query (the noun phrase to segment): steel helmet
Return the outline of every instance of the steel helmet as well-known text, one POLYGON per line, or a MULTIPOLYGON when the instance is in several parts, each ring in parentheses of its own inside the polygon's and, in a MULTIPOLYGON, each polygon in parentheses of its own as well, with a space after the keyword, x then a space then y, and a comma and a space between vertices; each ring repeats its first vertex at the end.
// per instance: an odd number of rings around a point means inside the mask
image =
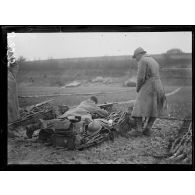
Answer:
POLYGON ((87 131, 88 134, 91 134, 96 132, 100 130, 101 130, 102 127, 100 122, 96 120, 93 120, 93 121, 89 123, 87 131))

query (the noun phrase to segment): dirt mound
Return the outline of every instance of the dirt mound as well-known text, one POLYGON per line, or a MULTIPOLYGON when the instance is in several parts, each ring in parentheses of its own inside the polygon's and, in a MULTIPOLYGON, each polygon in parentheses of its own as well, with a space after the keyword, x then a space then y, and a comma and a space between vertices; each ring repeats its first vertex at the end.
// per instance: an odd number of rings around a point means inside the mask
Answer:
POLYGON ((94 79, 92 79, 93 84, 94 83, 98 83, 96 82, 101 83, 108 84, 113 82, 113 79, 110 77, 103 77, 99 76, 94 79))

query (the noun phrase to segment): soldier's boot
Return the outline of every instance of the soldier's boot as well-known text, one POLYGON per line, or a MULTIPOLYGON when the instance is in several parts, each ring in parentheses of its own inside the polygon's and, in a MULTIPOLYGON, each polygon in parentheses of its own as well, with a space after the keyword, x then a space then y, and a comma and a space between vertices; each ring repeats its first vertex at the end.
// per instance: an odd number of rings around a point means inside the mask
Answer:
POLYGON ((130 133, 130 135, 135 137, 140 136, 142 136, 142 117, 135 117, 136 125, 136 126, 135 130, 130 133))
POLYGON ((151 134, 151 130, 154 123, 156 119, 155 117, 150 117, 148 120, 146 127, 144 128, 143 135, 148 136, 152 135, 151 134))

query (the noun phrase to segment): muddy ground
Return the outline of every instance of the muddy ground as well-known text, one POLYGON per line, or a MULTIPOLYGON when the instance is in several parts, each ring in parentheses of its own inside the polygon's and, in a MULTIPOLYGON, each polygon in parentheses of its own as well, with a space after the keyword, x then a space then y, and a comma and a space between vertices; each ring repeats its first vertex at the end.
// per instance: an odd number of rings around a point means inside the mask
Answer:
MULTIPOLYGON (((105 142, 100 145, 81 151, 67 151, 63 149, 57 149, 51 146, 45 146, 44 144, 37 142, 37 137, 33 137, 33 139, 27 139, 24 132, 22 137, 15 139, 8 139, 8 164, 163 164, 182 163, 180 162, 172 162, 162 158, 160 159, 153 156, 162 155, 166 153, 169 138, 176 133, 178 129, 181 125, 181 121, 173 121, 161 120, 157 119, 152 130, 152 135, 149 137, 142 136, 137 138, 133 137, 126 138, 120 137, 115 138, 114 141, 109 141, 105 142)), ((192 91, 191 87, 183 87, 180 91, 168 97, 169 108, 171 117, 183 118, 186 116, 192 117, 192 91)), ((106 100, 113 101, 124 101, 136 97, 135 89, 133 88, 128 92, 98 95, 101 104, 106 100)), ((60 96, 62 97, 56 97, 54 104, 66 104, 69 102, 74 105, 87 97, 85 96, 76 96, 66 97, 60 96)), ((24 98, 19 100, 21 106, 31 105, 43 101, 48 98, 24 98)), ((115 107, 118 110, 126 110, 129 104, 123 105, 119 105, 115 107)), ((177 87, 166 86, 164 91, 169 92, 177 88, 177 87)), ((36 93, 41 88, 31 90, 31 92, 36 93)), ((25 94, 28 94, 26 89, 25 94)))

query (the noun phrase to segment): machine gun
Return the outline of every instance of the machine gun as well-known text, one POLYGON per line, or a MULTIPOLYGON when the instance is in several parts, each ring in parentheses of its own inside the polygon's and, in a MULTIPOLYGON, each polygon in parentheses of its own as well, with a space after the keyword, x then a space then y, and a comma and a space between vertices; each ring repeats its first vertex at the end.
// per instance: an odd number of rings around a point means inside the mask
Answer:
POLYGON ((100 108, 105 110, 109 112, 111 112, 113 108, 113 105, 118 104, 118 102, 113 102, 109 103, 99 104, 98 107, 100 107, 100 108))

